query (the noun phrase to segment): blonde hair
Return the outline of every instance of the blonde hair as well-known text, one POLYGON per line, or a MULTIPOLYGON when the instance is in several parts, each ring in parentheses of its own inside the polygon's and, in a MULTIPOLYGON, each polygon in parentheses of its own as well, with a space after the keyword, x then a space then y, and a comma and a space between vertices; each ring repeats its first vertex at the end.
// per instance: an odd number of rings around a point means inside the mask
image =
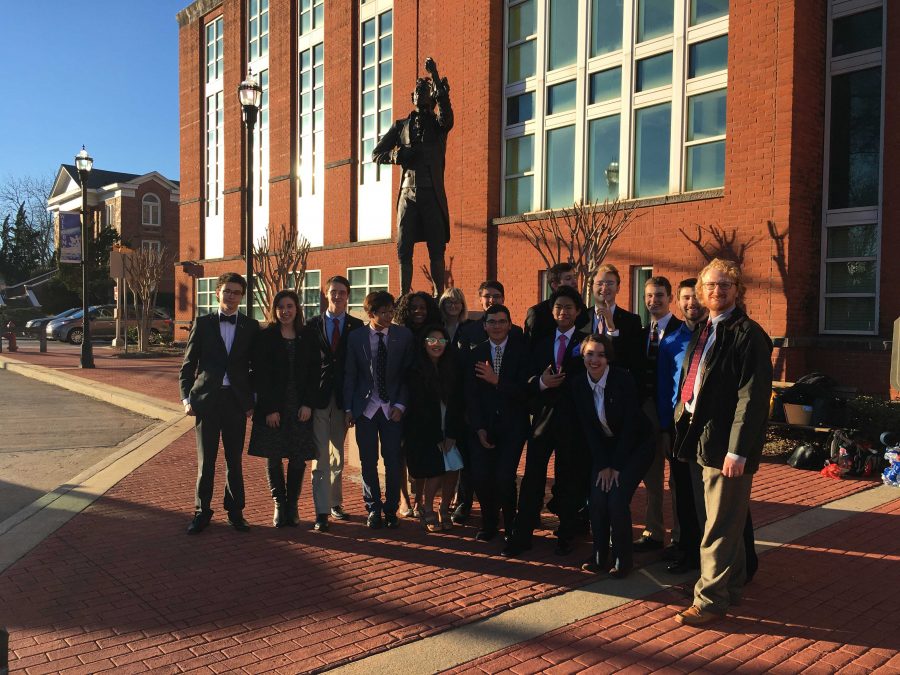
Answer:
POLYGON ((617 286, 621 284, 620 274, 617 268, 611 264, 603 264, 596 269, 591 277, 591 283, 600 275, 610 274, 616 277, 617 286))
POLYGON ((462 307, 458 319, 460 323, 466 320, 468 316, 468 312, 466 300, 462 290, 456 287, 450 287, 445 290, 441 296, 439 302, 439 307, 442 319, 446 324, 447 318, 444 308, 444 304, 447 299, 460 301, 462 307))
POLYGON ((745 303, 744 298, 746 291, 746 287, 743 281, 740 267, 734 261, 715 258, 706 265, 700 272, 697 277, 696 294, 698 301, 705 307, 707 307, 706 289, 704 285, 704 276, 709 272, 713 270, 717 270, 723 273, 735 284, 737 289, 736 302, 736 306, 743 310, 745 309, 745 303))

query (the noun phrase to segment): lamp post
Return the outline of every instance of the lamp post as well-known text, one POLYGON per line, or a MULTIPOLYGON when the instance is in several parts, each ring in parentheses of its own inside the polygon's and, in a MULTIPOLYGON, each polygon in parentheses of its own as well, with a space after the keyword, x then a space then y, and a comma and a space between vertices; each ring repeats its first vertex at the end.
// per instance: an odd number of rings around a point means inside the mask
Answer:
POLYGON ((247 290, 246 301, 246 312, 248 317, 253 318, 254 285, 253 280, 253 194, 254 130, 260 106, 262 94, 262 88, 248 67, 248 77, 238 86, 238 95, 247 131, 247 158, 245 170, 245 246, 247 290))
POLYGON ((82 281, 83 327, 80 366, 84 369, 91 369, 95 367, 94 363, 91 339, 88 290, 89 286, 89 243, 92 233, 88 224, 87 181, 93 165, 93 160, 88 154, 83 145, 81 150, 75 158, 76 167, 78 171, 82 194, 82 281))

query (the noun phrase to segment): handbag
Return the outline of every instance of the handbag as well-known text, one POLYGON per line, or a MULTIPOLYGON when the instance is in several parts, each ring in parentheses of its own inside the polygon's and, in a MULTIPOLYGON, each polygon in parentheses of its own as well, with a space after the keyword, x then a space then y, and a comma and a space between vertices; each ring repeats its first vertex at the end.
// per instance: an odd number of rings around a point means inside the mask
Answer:
POLYGON ((443 453, 445 470, 448 472, 455 471, 462 469, 464 465, 462 457, 458 448, 455 444, 445 453, 443 453))

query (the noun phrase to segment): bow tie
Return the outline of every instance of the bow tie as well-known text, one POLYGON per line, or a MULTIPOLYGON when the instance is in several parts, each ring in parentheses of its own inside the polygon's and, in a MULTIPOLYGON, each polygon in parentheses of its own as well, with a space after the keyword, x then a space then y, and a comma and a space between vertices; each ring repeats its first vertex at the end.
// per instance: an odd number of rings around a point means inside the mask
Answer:
POLYGON ((232 324, 236 324, 236 319, 237 315, 235 314, 229 316, 219 313, 219 322, 227 322, 232 324))

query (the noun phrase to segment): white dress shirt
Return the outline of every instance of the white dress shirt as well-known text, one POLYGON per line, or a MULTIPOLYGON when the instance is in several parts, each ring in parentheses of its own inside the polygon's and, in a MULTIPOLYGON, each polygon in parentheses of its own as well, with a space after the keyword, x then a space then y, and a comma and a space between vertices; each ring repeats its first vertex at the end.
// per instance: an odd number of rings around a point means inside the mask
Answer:
MULTIPOLYGON (((390 414, 390 401, 384 401, 379 397, 376 370, 376 363, 379 340, 378 335, 380 333, 384 335, 385 348, 387 349, 388 337, 389 329, 375 330, 370 324, 369 329, 369 342, 371 358, 371 370, 373 381, 373 386, 369 401, 363 413, 366 418, 372 419, 378 410, 381 409, 385 417, 389 418, 390 414)), ((384 377, 387 378, 387 372, 384 377)))
POLYGON ((609 372, 608 366, 604 373, 598 381, 594 382, 589 373, 585 374, 593 393, 595 408, 599 420, 604 431, 608 437, 612 437, 612 431, 608 425, 605 413, 605 389, 609 372))
MULTIPOLYGON (((595 304, 595 311, 593 331, 595 333, 600 332, 600 317, 595 304)), ((615 337, 619 336, 619 329, 609 330, 607 322, 607 329, 605 334, 611 337, 615 337)), ((613 303, 609 306, 611 316, 614 315, 617 305, 613 303)))

